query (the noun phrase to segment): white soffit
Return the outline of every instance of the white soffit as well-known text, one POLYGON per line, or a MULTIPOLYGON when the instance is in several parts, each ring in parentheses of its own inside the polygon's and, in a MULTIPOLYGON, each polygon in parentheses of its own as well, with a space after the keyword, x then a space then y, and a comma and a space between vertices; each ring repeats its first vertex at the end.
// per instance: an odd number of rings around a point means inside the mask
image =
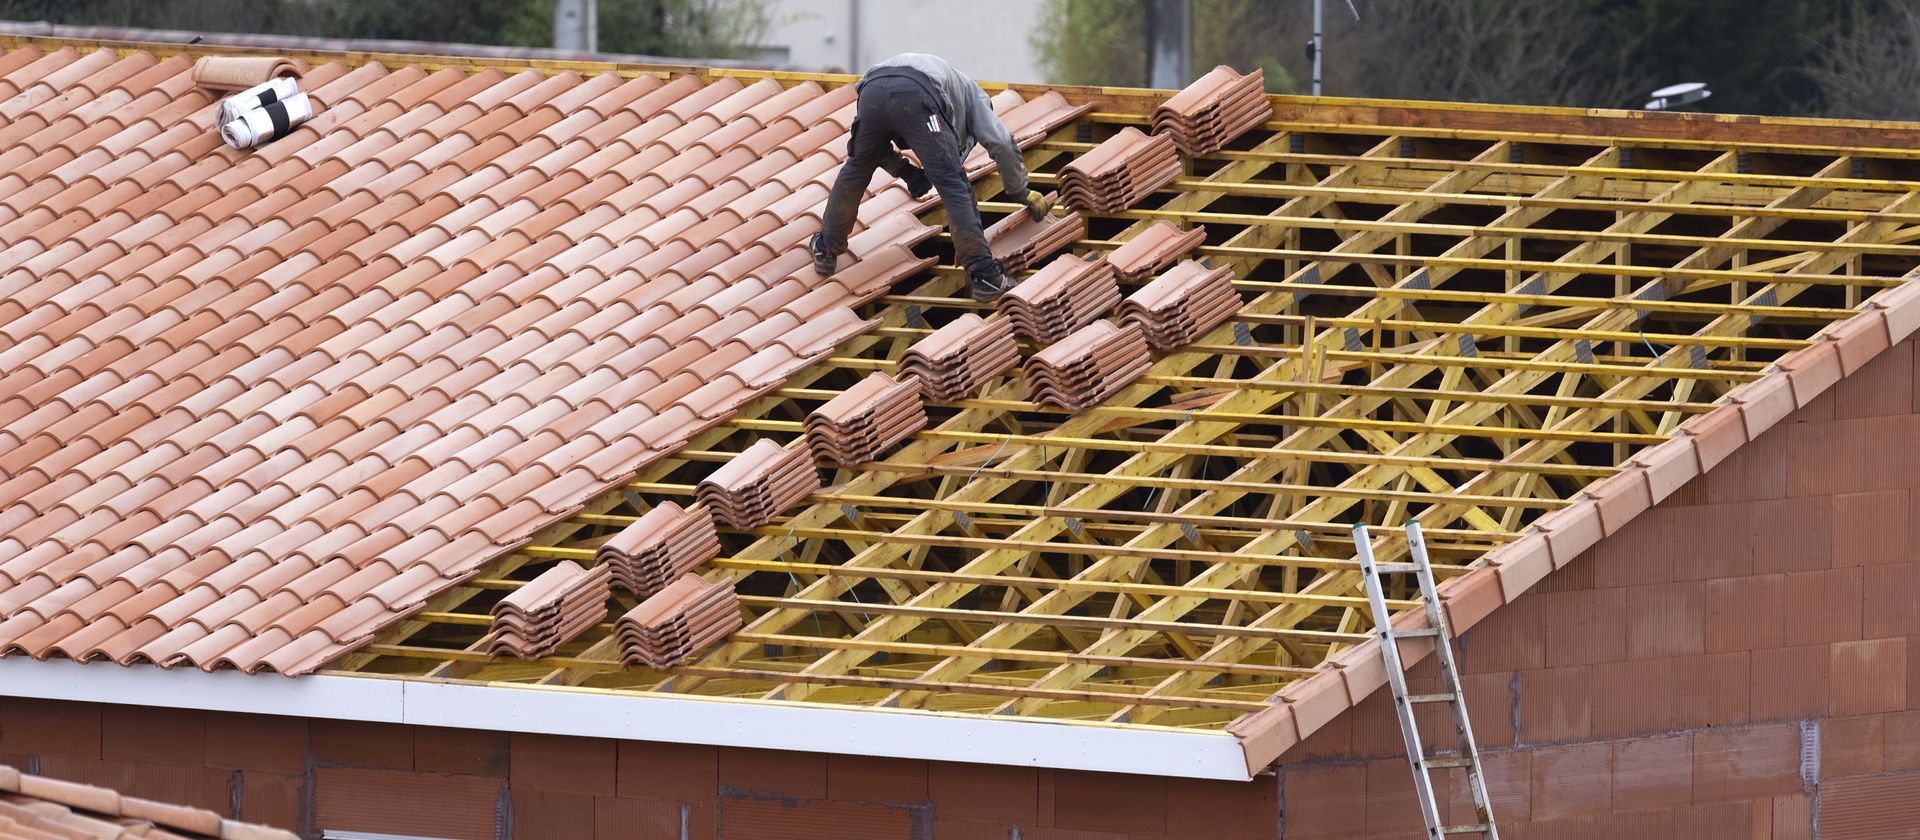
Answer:
POLYGON ((883 709, 852 709, 806 704, 576 689, 321 674, 291 678, 229 671, 167 670, 145 665, 127 667, 14 657, 0 660, 0 696, 80 701, 624 739, 1229 780, 1248 780, 1245 755, 1237 739, 1226 733, 1007 719, 883 709))

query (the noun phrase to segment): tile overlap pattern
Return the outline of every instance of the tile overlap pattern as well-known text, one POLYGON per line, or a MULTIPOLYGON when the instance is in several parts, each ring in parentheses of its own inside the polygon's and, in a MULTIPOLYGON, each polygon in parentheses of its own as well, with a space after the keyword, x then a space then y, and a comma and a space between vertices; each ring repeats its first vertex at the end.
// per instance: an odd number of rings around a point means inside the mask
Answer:
MULTIPOLYGON (((852 247, 869 258, 854 287, 811 275, 801 242, 812 231, 843 152, 854 99, 851 88, 714 79, 319 64, 302 79, 320 112, 292 135, 250 153, 223 148, 214 130, 215 96, 192 85, 190 58, 24 47, 0 55, 0 649, 10 653, 302 674, 325 664, 658 457, 869 325, 849 309, 901 266, 919 266, 909 247, 930 235, 905 188, 877 176, 852 247)), ((1008 93, 994 100, 1018 138, 1030 144, 1080 112, 1054 94, 1027 103, 1008 93)))

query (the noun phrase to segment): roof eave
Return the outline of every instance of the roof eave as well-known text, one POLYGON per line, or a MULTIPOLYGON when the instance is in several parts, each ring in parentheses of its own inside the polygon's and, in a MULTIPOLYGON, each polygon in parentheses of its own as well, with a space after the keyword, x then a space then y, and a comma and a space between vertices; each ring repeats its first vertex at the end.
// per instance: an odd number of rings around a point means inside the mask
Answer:
POLYGON ((996 720, 978 716, 600 690, 551 686, 527 686, 320 674, 285 680, 233 671, 166 670, 148 666, 123 667, 18 657, 0 660, 0 696, 141 705, 229 712, 635 740, 1239 781, 1252 778, 1240 741, 1228 733, 1016 719, 996 720))

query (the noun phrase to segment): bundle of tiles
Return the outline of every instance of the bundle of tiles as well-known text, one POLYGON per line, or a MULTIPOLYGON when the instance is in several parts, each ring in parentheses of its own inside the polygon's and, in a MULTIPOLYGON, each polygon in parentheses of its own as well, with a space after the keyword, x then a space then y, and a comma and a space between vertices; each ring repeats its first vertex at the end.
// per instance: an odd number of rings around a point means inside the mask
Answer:
POLYGON ((1206 232, 1204 226, 1195 226, 1192 230, 1183 232, 1174 224, 1163 220, 1154 223, 1110 252, 1106 258, 1121 279, 1131 283, 1136 283, 1168 266, 1200 245, 1205 240, 1206 232))
POLYGON ((950 402, 965 398, 989 380, 1013 367, 1018 361, 1018 350, 1011 321, 1003 318, 990 321, 968 312, 911 346, 901 357, 900 370, 906 375, 919 379, 923 393, 935 400, 950 402))
POLYGON ((1038 220, 1022 210, 1012 214, 988 227, 984 234, 993 255, 1007 273, 1022 271, 1068 246, 1086 234, 1086 221, 1080 214, 1070 212, 1060 215, 1047 214, 1038 220))
POLYGON ((1153 118, 1153 131, 1171 137, 1176 145, 1190 157, 1216 152, 1241 135, 1265 122, 1273 113, 1272 105, 1265 94, 1263 69, 1242 76, 1226 66, 1219 66, 1172 97, 1156 109, 1153 118))
POLYGON ((1118 328, 1108 321, 1101 320, 1085 326, 1065 339, 1026 359, 1025 370, 1035 401, 1055 404, 1070 410, 1079 410, 1105 401, 1142 375, 1151 367, 1151 357, 1144 335, 1137 323, 1118 328))
POLYGON ((1186 260, 1131 294, 1120 306, 1122 324, 1138 324, 1153 347, 1164 350, 1193 343, 1209 331, 1225 322, 1242 307, 1243 301, 1232 285, 1231 270, 1227 268, 1210 269, 1197 260, 1186 260))
POLYGON ((237 149, 252 149, 285 136, 313 117, 312 105, 306 93, 300 91, 295 78, 280 75, 220 101, 218 123, 220 136, 231 147, 237 149))
POLYGON ((837 464, 848 465, 875 460, 888 449, 927 426, 928 419, 921 397, 920 382, 912 378, 900 381, 876 371, 851 388, 836 396, 810 414, 804 424, 807 441, 817 456, 837 464))
POLYGON ((1117 277, 1111 264, 1102 259, 1085 260, 1069 254, 1059 256, 1002 296, 999 304, 1018 332, 1036 343, 1050 344, 1106 314, 1121 300, 1117 277))
POLYGON ((1163 133, 1150 135, 1132 127, 1128 127, 1065 166, 1061 172, 1061 198, 1068 206, 1086 209, 1098 213, 1111 213, 1129 208, 1153 192, 1172 182, 1181 174, 1182 168, 1174 140, 1163 133))
POLYGON ((584 568, 570 561, 562 561, 500 600, 493 606, 489 654, 512 656, 523 659, 538 659, 549 655, 605 618, 611 589, 610 568, 602 564, 584 568))
POLYGON ((811 448, 803 446, 788 449, 769 439, 760 439, 697 485, 696 496, 720 522, 736 529, 748 529, 767 524, 783 511, 799 503, 821 486, 819 475, 813 464, 811 448))
POLYGON ((613 587, 644 597, 652 595, 683 574, 718 555, 722 548, 711 515, 703 508, 688 510, 671 501, 660 504, 607 540, 598 550, 595 560, 602 566, 611 568, 613 587))
POLYGON ((672 668, 705 651, 742 626, 743 622, 737 595, 731 580, 709 582, 696 575, 688 574, 680 577, 617 619, 615 633, 624 665, 660 670, 672 668))

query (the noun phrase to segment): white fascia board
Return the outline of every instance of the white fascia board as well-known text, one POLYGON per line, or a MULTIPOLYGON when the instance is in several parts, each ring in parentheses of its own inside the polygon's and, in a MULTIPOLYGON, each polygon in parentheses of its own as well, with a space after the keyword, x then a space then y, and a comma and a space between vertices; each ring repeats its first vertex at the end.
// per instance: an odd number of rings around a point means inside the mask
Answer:
POLYGON ((318 674, 293 678, 226 671, 211 672, 11 657, 0 660, 0 696, 80 701, 622 739, 1228 780, 1248 780, 1245 755, 1237 739, 1227 733, 980 717, 905 710, 843 708, 822 705, 582 689, 318 674))

